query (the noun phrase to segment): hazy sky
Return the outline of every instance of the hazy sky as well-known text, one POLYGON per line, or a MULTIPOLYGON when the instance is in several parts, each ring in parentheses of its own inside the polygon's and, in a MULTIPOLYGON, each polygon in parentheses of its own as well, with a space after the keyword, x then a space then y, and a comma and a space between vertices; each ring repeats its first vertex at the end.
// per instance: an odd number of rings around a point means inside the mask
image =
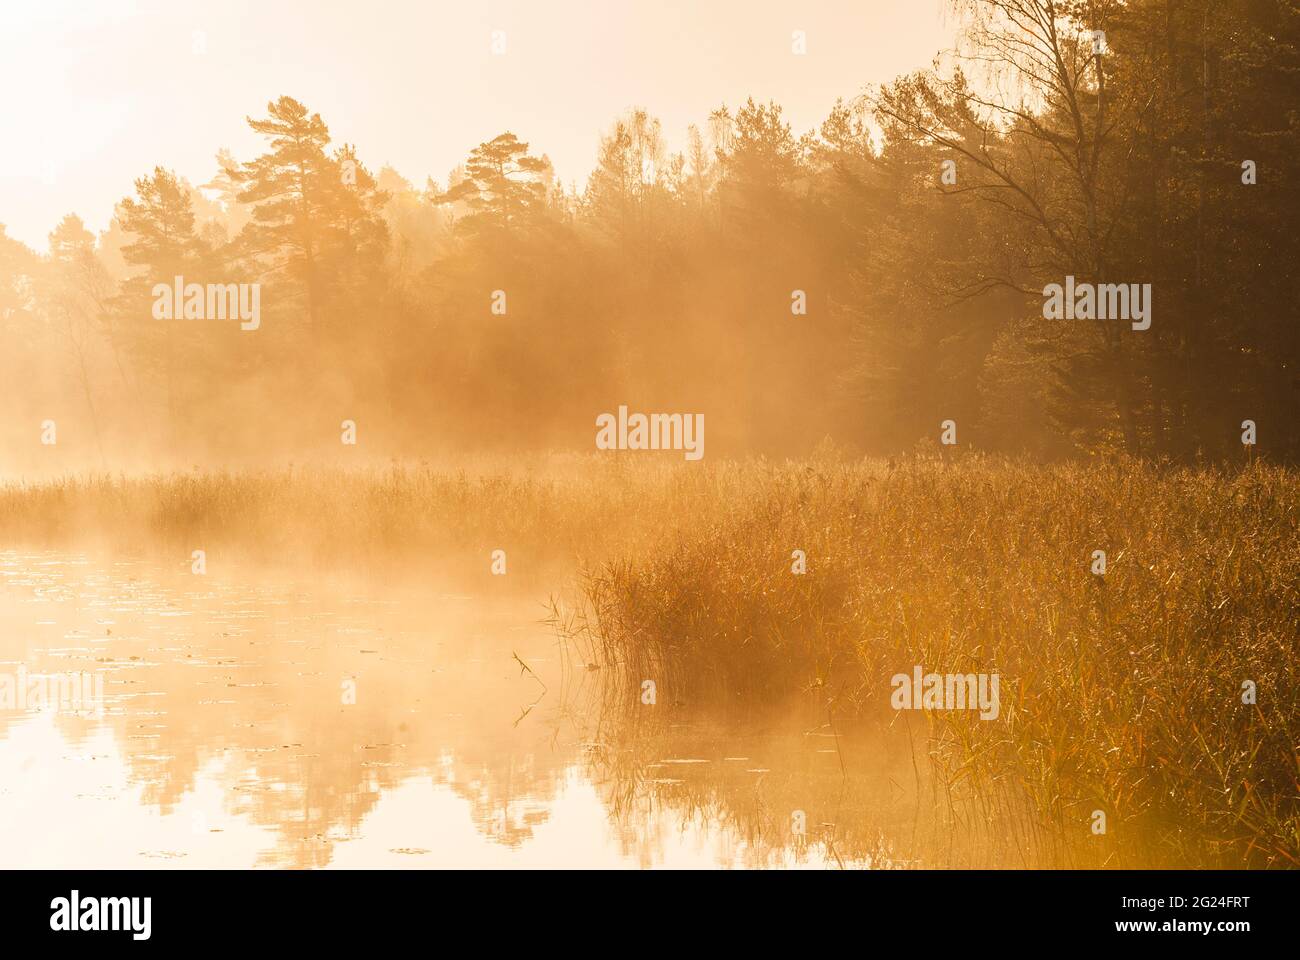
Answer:
POLYGON ((561 179, 585 185, 601 133, 627 107, 642 106, 661 119, 672 150, 681 149, 688 123, 701 123, 721 103, 776 99, 799 134, 821 122, 837 96, 851 97, 870 84, 925 66, 952 41, 944 0, 681 0, 310 0, 0 0, 0 220, 11 235, 43 251, 48 233, 64 213, 76 212, 96 231, 106 226, 115 202, 133 192, 132 181, 160 164, 199 184, 214 173, 216 149, 228 146, 241 161, 260 153, 262 141, 246 127, 245 115, 262 116, 268 101, 287 93, 324 118, 336 142, 353 142, 372 171, 388 163, 420 187, 429 174, 441 182, 475 145, 509 129, 552 160, 561 179), (791 34, 806 31, 807 55, 791 54, 791 34), (491 31, 505 30, 506 54, 491 53, 491 31))

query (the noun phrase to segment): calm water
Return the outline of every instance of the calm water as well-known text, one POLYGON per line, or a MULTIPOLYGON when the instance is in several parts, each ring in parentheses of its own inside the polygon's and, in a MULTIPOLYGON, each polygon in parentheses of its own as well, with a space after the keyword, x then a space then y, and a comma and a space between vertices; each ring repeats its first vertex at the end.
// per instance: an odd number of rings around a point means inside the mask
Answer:
MULTIPOLYGON (((801 725, 721 733, 680 723, 635 740, 582 709, 574 691, 594 674, 565 659, 537 598, 462 595, 287 576, 239 580, 137 561, 100 562, 91 556, 0 552, 0 675, 85 673, 102 683, 102 703, 18 705, 0 711, 0 867, 345 867, 838 866, 845 858, 833 844, 792 838, 791 811, 801 811, 811 836, 833 836, 833 821, 851 808, 883 809, 901 798, 905 774, 877 777, 845 801, 845 748, 834 731, 801 725)), ((877 865, 891 853, 882 842, 877 865)))

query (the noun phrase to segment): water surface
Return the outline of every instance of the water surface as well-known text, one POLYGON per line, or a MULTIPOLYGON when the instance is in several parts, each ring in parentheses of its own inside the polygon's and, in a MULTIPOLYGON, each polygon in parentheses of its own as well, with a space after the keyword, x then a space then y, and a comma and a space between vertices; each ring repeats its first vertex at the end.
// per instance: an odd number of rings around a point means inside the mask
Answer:
MULTIPOLYGON (((711 731, 679 724, 645 741, 621 742, 573 696, 575 685, 596 682, 595 672, 565 658, 538 597, 404 588, 313 575, 197 576, 152 562, 9 550, 0 553, 0 673, 50 676, 84 672, 102 682, 103 703, 0 710, 0 867, 90 868, 209 867, 597 867, 838 866, 840 851, 792 832, 790 800, 763 810, 763 800, 841 768, 843 757, 825 729, 711 731)), ((809 833, 816 837, 826 816, 814 809, 809 833)))

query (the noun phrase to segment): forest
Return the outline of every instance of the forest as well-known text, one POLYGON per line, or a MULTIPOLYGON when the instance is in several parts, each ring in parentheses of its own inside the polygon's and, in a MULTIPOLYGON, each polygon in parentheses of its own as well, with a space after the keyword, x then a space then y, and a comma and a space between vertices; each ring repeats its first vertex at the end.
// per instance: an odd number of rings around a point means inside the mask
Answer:
POLYGON ((332 454, 343 420, 356 424, 359 455, 375 459, 501 451, 594 450, 594 417, 619 405, 705 414, 711 455, 803 456, 825 441, 859 454, 896 456, 939 445, 940 423, 954 421, 962 447, 1049 460, 1120 454, 1188 464, 1258 455, 1291 462, 1300 452, 1296 331, 1300 6, 1274 0, 983 0, 953 4, 962 23, 961 46, 923 70, 874 88, 847 91, 815 130, 792 130, 778 102, 723 103, 687 131, 678 152, 647 103, 609 121, 587 183, 559 183, 546 156, 546 130, 508 130, 468 150, 463 165, 421 184, 365 161, 365 145, 339 142, 312 106, 281 92, 247 117, 265 151, 240 159, 218 145, 211 172, 143 169, 98 237, 70 212, 38 252, 0 233, 0 364, 6 470, 121 469, 137 464, 255 463, 332 454), (261 325, 156 320, 153 289, 178 277, 200 284, 259 285, 261 325), (1046 290, 1070 282, 1148 289, 1149 325, 1048 314, 1046 290), (57 449, 40 441, 46 421, 57 424, 57 449))

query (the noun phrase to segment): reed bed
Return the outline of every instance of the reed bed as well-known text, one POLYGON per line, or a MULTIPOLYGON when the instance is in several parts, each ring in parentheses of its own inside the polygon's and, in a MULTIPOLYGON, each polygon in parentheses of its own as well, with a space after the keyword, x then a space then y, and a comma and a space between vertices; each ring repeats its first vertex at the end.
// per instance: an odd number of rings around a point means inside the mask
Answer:
POLYGON ((1300 866, 1297 737, 1300 732, 1300 489, 1294 471, 1257 463, 1243 470, 1165 469, 1142 463, 1036 466, 970 457, 960 461, 752 466, 727 510, 714 511, 649 554, 610 560, 586 575, 584 603, 561 614, 561 624, 605 671, 609 705, 635 716, 641 683, 654 679, 659 704, 711 709, 745 722, 794 702, 821 701, 832 713, 898 722, 889 702, 892 675, 911 672, 996 673, 1001 677, 1001 715, 989 722, 972 711, 924 711, 931 773, 940 789, 989 811, 1025 808, 1044 845, 1111 850, 1115 858, 1081 857, 1090 865, 1300 866), (1108 840, 1092 842, 1093 812, 1106 814, 1108 840), (1094 549, 1108 554, 1104 577, 1091 572, 1094 549), (807 573, 792 574, 793 550, 806 552, 807 573), (1257 703, 1242 702, 1245 681, 1255 684, 1257 703))
POLYGON ((1062 862, 1293 867, 1300 865, 1300 537, 1300 483, 1294 469, 1258 462, 1243 468, 1175 468, 1129 461, 1042 465, 983 458, 848 461, 828 451, 802 463, 753 461, 691 464, 644 456, 564 457, 470 470, 408 465, 353 470, 305 466, 265 472, 73 477, 47 483, 0 485, 0 543, 169 553, 187 565, 191 548, 223 551, 262 562, 377 567, 410 575, 487 577, 491 549, 507 550, 511 582, 555 591, 554 618, 587 685, 597 687, 611 716, 635 716, 644 680, 655 680, 661 718, 678 708, 741 725, 797 707, 822 716, 900 723, 889 702, 891 676, 912 671, 999 674, 1000 716, 986 721, 970 710, 906 712, 907 730, 921 729, 930 782, 969 817, 1011 810, 1044 845, 1088 843, 1094 810, 1107 814, 1107 856, 1057 857, 1062 862), (1094 550, 1107 553, 1105 576, 1091 572, 1094 550), (795 550, 806 554, 807 572, 792 573, 795 550), (1242 702, 1245 682, 1253 682, 1258 702, 1242 702))

